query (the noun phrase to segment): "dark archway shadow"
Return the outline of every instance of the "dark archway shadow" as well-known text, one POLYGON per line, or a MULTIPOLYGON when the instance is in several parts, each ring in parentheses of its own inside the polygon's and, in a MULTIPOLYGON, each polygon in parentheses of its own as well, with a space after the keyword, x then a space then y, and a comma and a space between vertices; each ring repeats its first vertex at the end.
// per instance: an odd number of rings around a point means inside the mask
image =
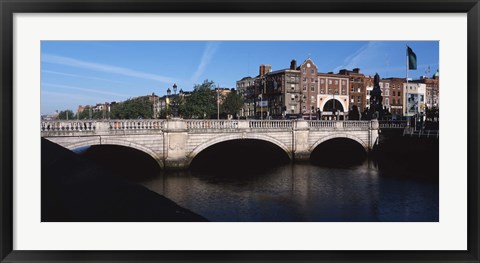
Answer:
POLYGON ((109 170, 115 175, 133 182, 138 182, 158 176, 161 171, 161 169, 157 162, 148 154, 133 148, 116 145, 96 145, 80 149, 73 151, 81 156, 91 161, 97 165, 109 170))
POLYGON ((190 169, 194 175, 210 174, 218 178, 220 176, 224 178, 241 178, 246 179, 263 173, 280 165, 290 162, 290 158, 286 152, 275 144, 263 140, 247 139, 233 140, 221 142, 208 147, 201 152, 191 161, 190 169))
POLYGON ((333 138, 322 143, 317 146, 312 152, 310 158, 311 163, 315 165, 321 166, 334 167, 346 167, 344 168, 360 165, 365 161, 367 157, 367 153, 362 145, 356 141, 348 138, 333 138))

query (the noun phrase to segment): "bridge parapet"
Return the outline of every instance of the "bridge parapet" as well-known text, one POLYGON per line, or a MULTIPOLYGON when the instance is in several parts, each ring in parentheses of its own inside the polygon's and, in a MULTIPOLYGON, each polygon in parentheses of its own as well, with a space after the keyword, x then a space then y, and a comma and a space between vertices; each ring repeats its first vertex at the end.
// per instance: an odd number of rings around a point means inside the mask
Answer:
MULTIPOLYGON (((235 132, 248 130, 253 131, 288 130, 342 130, 349 131, 356 130, 360 131, 372 129, 376 129, 372 123, 376 122, 378 128, 378 121, 345 121, 323 120, 318 121, 290 120, 185 120, 181 119, 169 120, 154 120, 108 120, 104 121, 82 120, 76 120, 68 121, 64 120, 50 121, 41 121, 41 128, 42 135, 54 135, 55 133, 70 132, 89 132, 130 131, 147 131, 151 130, 164 131, 180 128, 185 129, 190 132, 209 131, 235 132)), ((380 128, 389 127, 405 127, 405 122, 398 123, 380 124, 380 128)))
POLYGON ((96 121, 89 120, 87 121, 66 121, 60 120, 62 121, 42 121, 41 124, 41 131, 43 132, 47 132, 51 131, 55 132, 62 131, 76 131, 80 132, 85 131, 95 131, 96 129, 96 121))
POLYGON ((378 120, 366 121, 351 121, 264 120, 197 120, 173 118, 166 120, 99 120, 41 121, 41 136, 70 149, 86 146, 102 144, 119 145, 133 148, 145 152, 151 156, 163 167, 170 169, 185 168, 198 153, 214 144, 230 140, 252 139, 268 141, 280 147, 294 160, 308 160, 315 147, 325 141, 335 138, 347 138, 358 142, 368 151, 372 149, 377 142, 379 130, 379 124, 378 120))
POLYGON ((112 120, 114 121, 109 121, 109 129, 112 130, 161 130, 165 128, 165 120, 112 120))
POLYGON ((322 120, 320 121, 308 121, 308 126, 310 130, 331 130, 354 131, 364 131, 376 128, 371 124, 376 122, 376 120, 370 121, 342 121, 322 120))

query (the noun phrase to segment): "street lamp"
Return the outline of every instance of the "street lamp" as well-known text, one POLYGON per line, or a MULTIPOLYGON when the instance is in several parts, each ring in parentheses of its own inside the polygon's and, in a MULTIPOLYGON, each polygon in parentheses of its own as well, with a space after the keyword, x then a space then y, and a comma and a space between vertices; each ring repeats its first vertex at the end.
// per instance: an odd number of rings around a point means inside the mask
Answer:
POLYGON ((167 97, 168 103, 166 103, 166 114, 168 118, 169 112, 169 108, 170 100, 169 102, 171 93, 171 91, 169 87, 167 90, 167 97))
POLYGON ((219 120, 219 107, 220 103, 219 99, 220 87, 221 86, 217 85, 217 120, 219 120))
POLYGON ((178 117, 177 97, 175 96, 177 96, 176 92, 177 90, 177 86, 175 82, 173 85, 173 87, 174 95, 172 99, 173 99, 173 105, 172 107, 173 115, 174 119, 176 117, 178 117))

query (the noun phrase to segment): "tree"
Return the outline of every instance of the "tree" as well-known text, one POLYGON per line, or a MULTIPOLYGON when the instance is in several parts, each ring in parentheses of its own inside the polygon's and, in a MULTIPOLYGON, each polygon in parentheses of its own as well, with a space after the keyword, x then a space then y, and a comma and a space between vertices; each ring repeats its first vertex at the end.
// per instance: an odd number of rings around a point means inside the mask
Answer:
POLYGON ((184 111, 185 118, 203 118, 205 117, 210 118, 216 111, 216 96, 213 91, 214 82, 206 80, 200 85, 195 85, 194 89, 191 95, 187 98, 186 98, 184 111))
POLYGON ((75 119, 75 116, 72 110, 67 110, 63 111, 59 111, 61 112, 58 114, 58 119, 63 120, 71 120, 75 119), (68 115, 68 119, 67 117, 68 115))
POLYGON ((138 97, 140 98, 129 99, 116 105, 111 110, 111 114, 110 114, 113 119, 137 119, 139 118, 148 119, 152 118, 153 114, 153 105, 151 101, 146 97, 138 97))
POLYGON ((236 90, 232 89, 231 91, 225 98, 222 105, 222 111, 226 114, 232 115, 234 116, 240 111, 244 104, 244 100, 241 94, 237 93, 236 90))

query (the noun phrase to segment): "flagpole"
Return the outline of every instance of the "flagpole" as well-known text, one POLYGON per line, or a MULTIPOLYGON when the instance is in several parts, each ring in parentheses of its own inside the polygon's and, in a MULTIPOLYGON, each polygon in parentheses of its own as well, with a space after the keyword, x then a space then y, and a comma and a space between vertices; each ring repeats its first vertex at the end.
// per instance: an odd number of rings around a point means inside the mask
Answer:
POLYGON ((405 98, 405 115, 407 115, 408 110, 407 106, 408 96, 407 98, 408 84, 408 74, 409 62, 408 47, 406 44, 406 81, 405 98))

